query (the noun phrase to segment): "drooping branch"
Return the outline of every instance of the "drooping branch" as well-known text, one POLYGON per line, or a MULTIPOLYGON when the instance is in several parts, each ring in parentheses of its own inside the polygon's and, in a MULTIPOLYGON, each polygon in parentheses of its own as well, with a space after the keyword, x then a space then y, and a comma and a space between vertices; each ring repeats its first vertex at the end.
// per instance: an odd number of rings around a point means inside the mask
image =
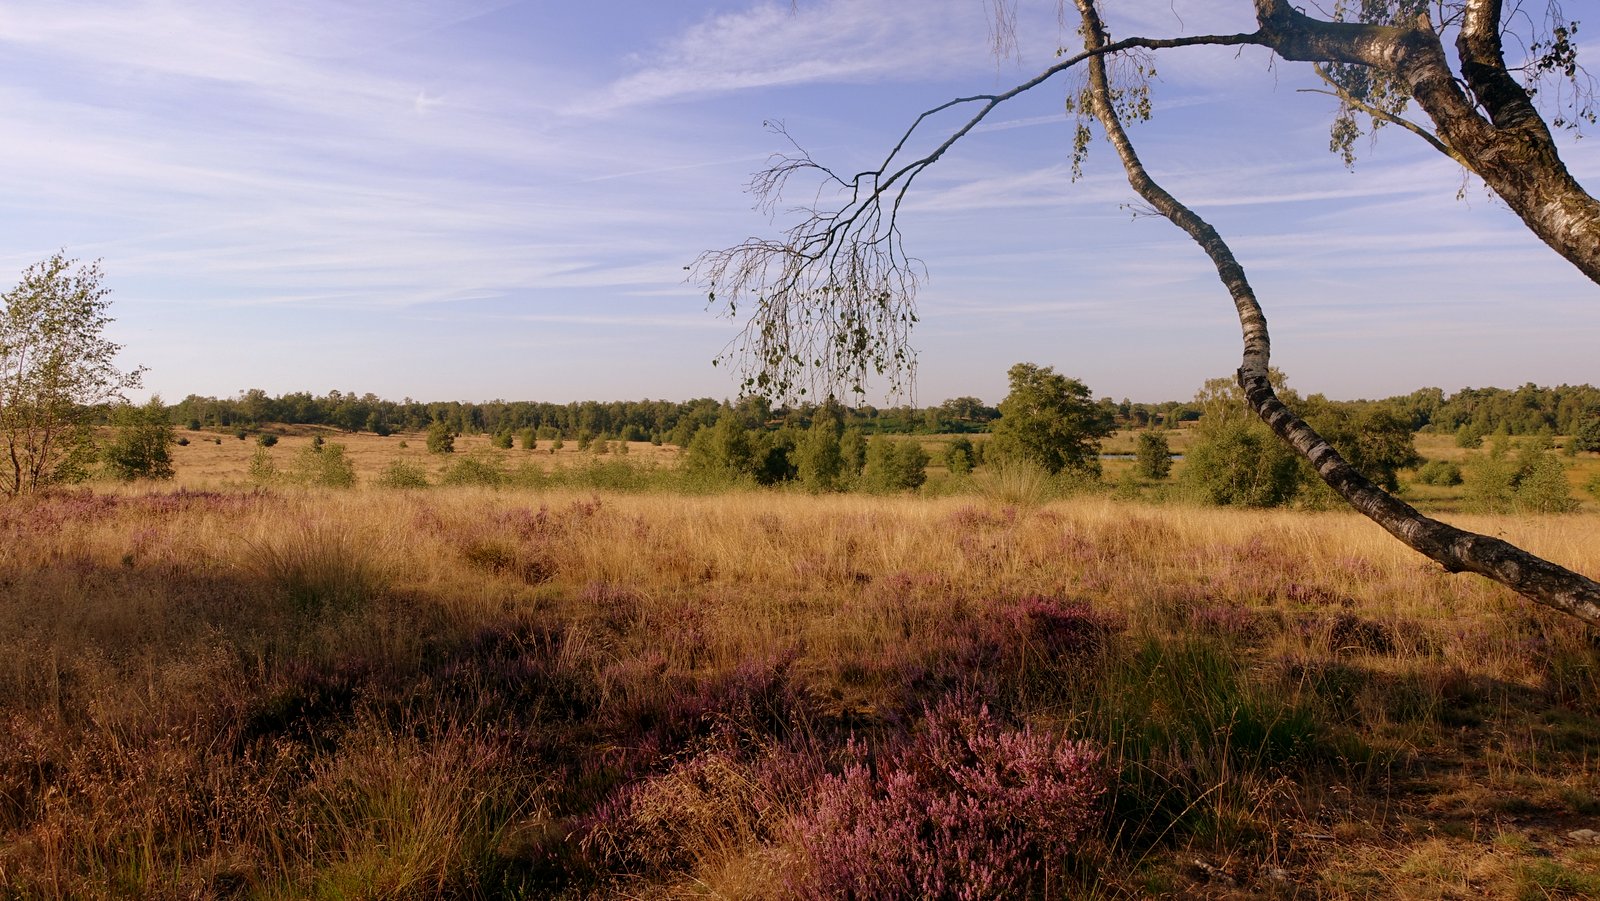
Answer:
MULTIPOLYGON (((1427 517, 1359 474, 1333 447, 1278 399, 1269 381, 1270 341, 1266 320, 1243 269, 1215 228, 1156 183, 1142 164, 1113 107, 1102 56, 1089 59, 1090 93, 1093 111, 1122 162, 1131 186, 1144 200, 1190 236, 1210 258, 1235 305, 1245 345, 1237 378, 1251 407, 1279 437, 1310 462, 1319 476, 1353 507, 1401 541, 1452 572, 1477 572, 1532 600, 1600 627, 1600 583, 1529 553, 1502 540, 1460 529, 1427 517)), ((1091 0, 1075 0, 1083 17, 1085 38, 1090 47, 1106 45, 1103 26, 1091 0)))
POLYGON ((736 316, 741 305, 751 307, 745 327, 718 359, 742 366, 742 390, 780 396, 833 393, 843 388, 860 395, 871 375, 888 376, 892 389, 914 362, 905 339, 916 318, 914 300, 924 270, 920 262, 905 252, 898 220, 902 205, 914 181, 1000 105, 1047 82, 1090 58, 1130 50, 1261 43, 1258 32, 1169 38, 1131 38, 1069 56, 1005 92, 956 98, 919 114, 878 166, 846 178, 821 165, 795 143, 793 152, 779 155, 749 183, 759 209, 775 209, 792 177, 808 172, 821 183, 812 201, 794 210, 803 218, 779 240, 752 238, 732 248, 704 253, 690 267, 691 279, 706 286, 709 301, 736 316), (956 109, 971 109, 970 115, 922 155, 911 157, 907 148, 935 116, 956 109), (823 192, 832 190, 835 203, 824 203, 823 192))
POLYGON ((1330 87, 1326 90, 1312 89, 1299 89, 1300 92, 1328 94, 1337 98, 1352 107, 1360 110, 1376 120, 1380 120, 1394 124, 1419 137, 1439 152, 1449 157, 1465 168, 1470 168, 1468 160, 1446 144, 1431 132, 1416 123, 1387 110, 1376 107, 1357 97, 1331 77, 1321 65, 1312 67, 1320 79, 1330 87))

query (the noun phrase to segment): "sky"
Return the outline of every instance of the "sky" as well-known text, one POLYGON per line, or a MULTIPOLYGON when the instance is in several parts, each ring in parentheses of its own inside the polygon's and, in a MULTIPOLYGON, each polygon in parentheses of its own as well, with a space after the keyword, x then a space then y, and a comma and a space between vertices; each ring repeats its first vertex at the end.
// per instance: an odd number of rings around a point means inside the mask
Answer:
MULTIPOLYGON (((0 25, 0 288, 53 252, 102 263, 123 366, 147 366, 143 397, 344 390, 417 400, 719 398, 737 395, 737 377, 712 363, 743 326, 712 306, 684 270, 701 252, 778 234, 795 220, 785 204, 763 213, 743 188, 785 141, 763 126, 776 121, 817 160, 847 173, 874 166, 919 112, 955 97, 1003 90, 1047 67, 1071 37, 1052 1, 1019 3, 1015 52, 997 58, 985 0, 779 0, 772 2, 377 0, 6 0, 0 25)), ((1419 388, 1600 382, 1600 290, 1539 242, 1477 182, 1417 138, 1387 128, 1350 171, 1326 148, 1333 99, 1298 89, 1316 86, 1309 69, 1252 48, 1192 48, 1157 55, 1153 119, 1132 131, 1153 176, 1221 230, 1250 274, 1273 329, 1275 362, 1299 391, 1343 398, 1390 396, 1419 388)), ((957 395, 1000 401, 1010 365, 1028 360, 1083 380, 1098 397, 1179 400, 1238 366, 1240 339, 1231 303, 1199 250, 1166 221, 1141 214, 1108 146, 1094 147, 1081 181, 1070 178, 1069 79, 1059 78, 997 109, 919 181, 901 217, 908 251, 925 262, 913 394, 891 398, 877 385, 866 401, 932 404, 957 395)), ((1238 0, 1117 0, 1106 5, 1113 36, 1250 31, 1249 4, 1238 0)), ((1563 155, 1580 182, 1600 186, 1600 138, 1562 137, 1563 155)), ((948 115, 929 122, 930 139, 959 121, 948 115)))

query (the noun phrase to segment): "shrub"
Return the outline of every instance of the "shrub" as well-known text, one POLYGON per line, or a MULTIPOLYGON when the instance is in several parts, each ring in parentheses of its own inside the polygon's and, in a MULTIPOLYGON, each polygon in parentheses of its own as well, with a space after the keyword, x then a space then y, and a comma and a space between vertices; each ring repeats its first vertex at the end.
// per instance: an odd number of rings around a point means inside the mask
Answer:
POLYGON ((257 443, 260 447, 267 448, 275 446, 278 442, 278 435, 271 433, 263 432, 257 436, 257 443))
POLYGON ((1600 501, 1600 473, 1595 473, 1585 484, 1585 490, 1600 501))
POLYGON ((171 479, 174 474, 169 447, 176 441, 165 407, 157 395, 140 408, 124 404, 113 415, 119 426, 117 436, 103 451, 105 466, 113 477, 126 481, 142 478, 155 479, 171 479))
POLYGON ((176 439, 175 443, 179 446, 189 446, 190 442, 188 438, 183 436, 181 436, 176 439))
POLYGON ((805 489, 812 492, 826 492, 839 489, 845 474, 838 427, 835 421, 819 415, 800 439, 795 449, 795 461, 797 478, 805 489))
POLYGON ((359 606, 382 592, 387 583, 386 574, 358 540, 344 530, 328 526, 315 526, 305 529, 286 530, 267 543, 252 546, 248 564, 262 582, 272 586, 300 612, 313 612, 323 609, 348 609, 359 606))
POLYGON ((1272 507, 1288 503, 1299 490, 1304 473, 1297 458, 1263 423, 1241 417, 1218 421, 1203 421, 1187 454, 1183 481, 1203 499, 1213 504, 1258 507, 1272 507))
POLYGON ((530 428, 524 428, 518 434, 521 448, 525 450, 536 450, 538 446, 537 436, 534 429, 530 428))
POLYGON ((514 435, 509 431, 503 431, 492 436, 491 441, 492 446, 499 449, 512 449, 514 442, 514 435))
POLYGON ((947 443, 943 457, 944 464, 951 473, 959 475, 969 473, 973 467, 975 454, 973 443, 964 436, 958 436, 947 443))
POLYGON ((1155 480, 1165 479, 1170 473, 1172 466, 1170 446, 1163 432, 1147 430, 1139 433, 1136 449, 1134 471, 1140 478, 1155 480))
POLYGON ((448 424, 441 421, 435 421, 430 426, 427 433, 426 446, 429 453, 442 454, 454 453, 455 434, 448 424))
POLYGON ((1579 451, 1600 453, 1600 406, 1587 411, 1575 429, 1573 438, 1569 445, 1579 451))
POLYGON ((386 488, 404 489, 427 488, 430 483, 424 470, 421 466, 407 462, 401 459, 395 459, 381 472, 375 481, 376 485, 386 488))
POLYGON ((266 447, 258 447, 253 453, 249 462, 247 471, 249 480, 258 485, 267 485, 277 480, 280 474, 266 447))
POLYGON ((320 447, 314 445, 301 449, 295 456, 288 477, 296 483, 310 486, 340 488, 353 487, 357 481, 353 463, 345 455, 345 446, 337 442, 320 447))
POLYGON ((246 429, 240 428, 235 433, 236 438, 240 441, 244 441, 248 438, 248 433, 246 429))
POLYGON ((884 436, 875 436, 868 444, 866 462, 861 474, 860 485, 868 491, 897 491, 914 489, 922 485, 926 479, 926 466, 930 458, 918 441, 892 439, 884 436))
POLYGON ((1098 803, 1107 786, 1099 750, 1027 728, 1004 728, 983 706, 972 712, 948 698, 927 713, 924 729, 906 747, 888 754, 873 767, 863 760, 850 764, 840 776, 825 777, 814 791, 812 807, 798 818, 795 831, 800 853, 788 887, 799 897, 820 899, 981 898, 1011 897, 1038 889, 1060 866, 1098 817, 1098 803))
POLYGON ((1529 462, 1516 487, 1514 506, 1518 512, 1533 513, 1566 513, 1574 511, 1579 503, 1572 496, 1563 465, 1557 458, 1548 453, 1542 453, 1529 462))
POLYGON ((496 461, 473 455, 460 458, 440 475, 439 484, 443 486, 467 486, 500 487, 507 478, 496 461))
POLYGON ((1461 467, 1452 461, 1434 460, 1427 463, 1418 470, 1417 477, 1418 482, 1429 485, 1442 486, 1453 486, 1462 484, 1463 478, 1461 467))

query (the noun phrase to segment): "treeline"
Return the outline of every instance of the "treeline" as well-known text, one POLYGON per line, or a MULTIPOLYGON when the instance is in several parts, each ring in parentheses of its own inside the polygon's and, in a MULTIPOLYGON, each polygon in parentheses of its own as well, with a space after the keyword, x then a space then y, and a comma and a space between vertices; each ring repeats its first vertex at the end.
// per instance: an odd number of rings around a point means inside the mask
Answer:
MULTIPOLYGON (((678 402, 662 400, 556 403, 526 401, 444 402, 392 401, 372 395, 333 391, 321 396, 299 391, 274 397, 256 388, 229 399, 191 395, 169 408, 172 423, 193 428, 235 428, 277 423, 331 426, 347 431, 419 431, 441 422, 457 434, 507 434, 529 429, 573 438, 588 435, 686 445, 700 429, 714 424, 725 410, 758 427, 808 429, 822 409, 830 418, 866 434, 939 434, 988 432, 1000 411, 974 397, 953 398, 930 407, 811 404, 775 408, 762 398, 745 398, 733 403, 706 398, 678 402)), ((1590 385, 1543 387, 1530 384, 1515 389, 1465 388, 1452 394, 1433 387, 1386 399, 1330 402, 1360 415, 1381 409, 1400 417, 1412 430, 1457 434, 1470 442, 1500 432, 1512 435, 1574 434, 1600 403, 1600 389, 1590 385)), ((1140 403, 1102 398, 1095 403, 1118 428, 1170 427, 1200 419, 1204 406, 1199 400, 1140 403)))
POLYGON ((707 398, 679 402, 662 400, 556 403, 524 401, 446 402, 389 401, 370 394, 331 392, 320 397, 301 391, 272 398, 260 389, 252 389, 233 399, 191 395, 169 408, 173 424, 193 428, 240 428, 275 423, 331 426, 347 431, 395 432, 424 430, 439 422, 456 434, 508 434, 531 430, 568 437, 609 436, 628 441, 658 441, 686 446, 696 431, 715 423, 725 411, 759 427, 808 429, 819 411, 867 434, 984 432, 1000 412, 974 397, 953 398, 933 407, 844 407, 834 403, 776 408, 762 398, 745 398, 733 403, 707 398))

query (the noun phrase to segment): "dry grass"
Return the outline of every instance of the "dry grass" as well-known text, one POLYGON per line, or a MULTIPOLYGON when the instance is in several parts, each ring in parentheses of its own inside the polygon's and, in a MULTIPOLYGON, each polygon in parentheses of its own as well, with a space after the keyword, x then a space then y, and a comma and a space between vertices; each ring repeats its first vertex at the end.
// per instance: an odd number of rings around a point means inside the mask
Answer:
MULTIPOLYGON (((1476 578, 1446 576, 1353 515, 1148 507, 1095 498, 1023 508, 976 499, 806 497, 765 492, 696 497, 439 489, 427 492, 83 493, 0 505, 0 716, 10 735, 0 752, 0 897, 263 897, 778 897, 806 892, 792 877, 793 825, 806 817, 814 785, 845 765, 849 740, 873 755, 917 734, 928 704, 985 702, 1002 722, 1093 742, 1116 768, 1092 838, 1045 870, 1036 892, 1140 897, 1594 897, 1600 860, 1567 833, 1600 825, 1600 679, 1593 636, 1476 578)), ((1600 576, 1600 519, 1582 516, 1460 520, 1600 576)))

